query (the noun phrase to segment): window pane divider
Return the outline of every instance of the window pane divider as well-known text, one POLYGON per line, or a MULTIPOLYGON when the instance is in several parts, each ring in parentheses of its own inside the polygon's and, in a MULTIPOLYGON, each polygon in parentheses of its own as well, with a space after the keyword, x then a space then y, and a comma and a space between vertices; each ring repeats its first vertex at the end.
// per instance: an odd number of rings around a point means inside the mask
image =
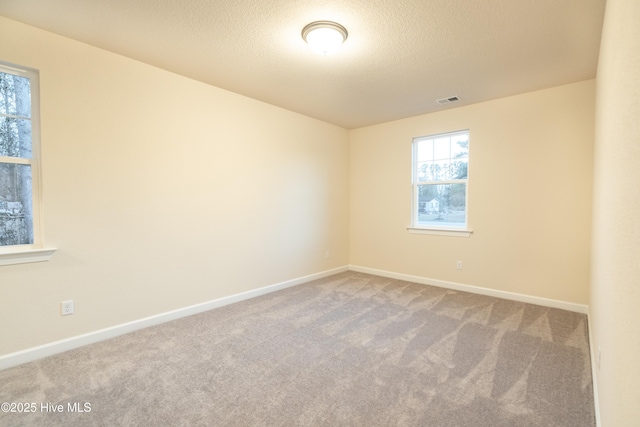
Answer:
POLYGON ((20 164, 25 165, 30 165, 32 164, 32 160, 27 158, 19 157, 14 157, 0 156, 0 163, 20 164))
POLYGON ((468 179, 458 179, 456 180, 452 180, 432 181, 419 181, 414 184, 418 185, 434 185, 449 184, 453 184, 466 183, 468 179))
POLYGON ((23 116, 10 114, 4 113, 0 113, 0 116, 10 118, 25 120, 31 120, 31 117, 27 116, 23 116))

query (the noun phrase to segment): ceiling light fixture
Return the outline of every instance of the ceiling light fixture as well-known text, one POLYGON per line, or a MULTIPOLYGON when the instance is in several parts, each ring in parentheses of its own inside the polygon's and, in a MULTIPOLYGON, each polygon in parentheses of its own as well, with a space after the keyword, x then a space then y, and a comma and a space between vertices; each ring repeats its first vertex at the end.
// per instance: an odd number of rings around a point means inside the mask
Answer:
POLYGON ((329 21, 315 21, 305 26, 302 31, 302 37, 308 44, 314 52, 323 55, 328 55, 333 53, 338 49, 347 38, 348 34, 346 28, 337 23, 329 21))

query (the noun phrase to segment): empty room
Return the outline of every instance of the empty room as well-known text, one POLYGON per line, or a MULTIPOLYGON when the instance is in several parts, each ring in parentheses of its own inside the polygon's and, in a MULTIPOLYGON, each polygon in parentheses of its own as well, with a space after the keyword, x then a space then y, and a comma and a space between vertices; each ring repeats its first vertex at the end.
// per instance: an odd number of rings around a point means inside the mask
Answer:
POLYGON ((640 333, 640 191, 640 3, 635 0, 356 1, 140 0, 0 0, 0 425, 443 426, 637 426, 640 419, 640 333))

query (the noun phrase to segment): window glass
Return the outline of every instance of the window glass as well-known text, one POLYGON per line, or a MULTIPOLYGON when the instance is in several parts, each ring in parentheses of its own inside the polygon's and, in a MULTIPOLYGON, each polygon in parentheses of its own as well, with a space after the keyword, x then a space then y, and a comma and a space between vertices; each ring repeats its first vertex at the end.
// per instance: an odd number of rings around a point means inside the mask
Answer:
POLYGON ((414 138, 413 185, 413 227, 455 228, 466 227, 467 221, 467 189, 469 146, 469 131, 451 133, 425 137, 414 138))
POLYGON ((0 246, 33 244, 34 240, 33 233, 32 192, 32 184, 31 165, 0 163, 0 246))
POLYGON ((0 63, 0 247, 23 245, 33 245, 37 240, 36 224, 34 212, 35 177, 37 172, 38 164, 34 158, 34 149, 37 145, 34 140, 33 101, 34 82, 38 73, 32 70, 22 69, 0 63))

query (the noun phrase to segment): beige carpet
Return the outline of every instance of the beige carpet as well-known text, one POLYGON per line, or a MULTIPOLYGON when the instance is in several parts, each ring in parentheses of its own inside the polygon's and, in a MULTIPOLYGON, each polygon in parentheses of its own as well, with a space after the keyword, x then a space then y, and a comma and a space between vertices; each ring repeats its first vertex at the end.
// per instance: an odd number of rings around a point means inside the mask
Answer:
POLYGON ((0 372, 0 402, 36 403, 36 413, 0 413, 1 426, 175 425, 236 426, 595 426, 586 316, 580 314, 362 274, 347 272, 204 313, 157 326, 0 372), (63 406, 63 412, 43 411, 47 404, 63 406), (82 407, 86 412, 69 412, 82 407))

